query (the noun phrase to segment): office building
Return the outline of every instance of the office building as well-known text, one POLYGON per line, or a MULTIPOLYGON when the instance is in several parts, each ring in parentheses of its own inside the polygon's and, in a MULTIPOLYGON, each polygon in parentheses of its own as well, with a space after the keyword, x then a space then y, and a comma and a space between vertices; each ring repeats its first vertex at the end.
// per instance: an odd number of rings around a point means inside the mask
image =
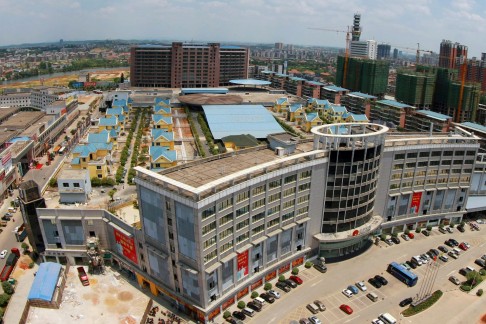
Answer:
POLYGON ((355 14, 354 15, 352 31, 352 41, 358 41, 360 40, 361 30, 360 23, 361 15, 357 13, 355 14))
POLYGON ((374 40, 369 40, 365 41, 351 41, 350 46, 350 55, 353 57, 359 57, 374 60, 377 58, 377 42, 374 40))
POLYGON ((284 44, 281 42, 276 42, 274 48, 277 50, 283 50, 284 48, 284 44))
POLYGON ((130 71, 131 87, 163 87, 167 88, 196 87, 214 87, 230 85, 229 81, 235 79, 244 79, 248 78, 249 50, 238 46, 222 46, 218 43, 200 44, 189 44, 174 42, 171 46, 161 45, 139 45, 131 48, 131 58, 130 71))
POLYGON ((390 59, 391 45, 382 43, 383 44, 378 44, 377 49, 377 59, 390 59))
POLYGON ((446 68, 454 69, 459 67, 462 62, 461 58, 467 58, 468 48, 467 46, 458 43, 454 43, 449 40, 442 40, 440 45, 439 62, 439 67, 446 68))

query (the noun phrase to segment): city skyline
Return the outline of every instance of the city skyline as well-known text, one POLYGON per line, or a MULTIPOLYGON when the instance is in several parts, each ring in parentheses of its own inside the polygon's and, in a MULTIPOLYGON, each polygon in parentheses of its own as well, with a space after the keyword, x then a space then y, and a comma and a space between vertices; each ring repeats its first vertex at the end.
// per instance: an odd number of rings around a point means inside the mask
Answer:
POLYGON ((264 43, 282 42, 288 44, 345 47, 344 34, 307 29, 309 27, 345 30, 352 22, 354 13, 361 13, 362 39, 375 39, 378 43, 386 42, 396 46, 415 48, 419 42, 422 49, 431 50, 438 53, 440 42, 445 39, 467 45, 469 49, 469 57, 479 57, 486 50, 478 40, 478 34, 486 32, 486 3, 472 0, 441 1, 437 0, 370 1, 360 0, 350 0, 345 3, 335 0, 319 2, 303 0, 297 5, 291 6, 276 0, 254 0, 220 1, 171 0, 159 1, 154 0, 128 1, 97 1, 89 0, 81 2, 62 0, 20 1, 0 0, 0 8, 5 14, 0 25, 3 30, 16 31, 0 35, 0 46, 25 43, 49 42, 58 40, 115 39, 167 39, 185 41, 210 40, 220 42, 234 41, 264 43))

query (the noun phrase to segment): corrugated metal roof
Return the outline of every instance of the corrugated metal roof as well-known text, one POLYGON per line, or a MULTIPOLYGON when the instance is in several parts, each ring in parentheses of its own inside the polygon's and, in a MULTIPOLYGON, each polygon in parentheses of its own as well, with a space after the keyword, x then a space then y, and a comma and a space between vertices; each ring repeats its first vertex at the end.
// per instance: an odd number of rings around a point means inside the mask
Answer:
POLYGON ((375 99, 378 97, 367 94, 359 92, 352 92, 347 94, 350 96, 355 96, 360 97, 366 99, 375 99))
POLYGON ((177 160, 177 155, 176 151, 168 149, 167 147, 159 146, 151 146, 149 149, 149 155, 151 156, 152 160, 152 161, 156 161, 158 159, 162 156, 169 161, 173 162, 177 160))
POLYGON ((229 92, 230 91, 226 88, 181 88, 181 93, 182 95, 191 94, 205 94, 203 93, 210 94, 225 94, 229 92))
POLYGON ((323 87, 323 89, 335 92, 344 91, 349 91, 348 89, 333 85, 329 85, 331 86, 327 86, 323 87))
POLYGON ((202 107, 205 113, 208 125, 214 138, 219 140, 223 137, 234 135, 249 134, 257 138, 266 138, 268 134, 285 132, 277 122, 271 113, 266 108, 261 105, 203 105, 202 107))
POLYGON ((262 80, 252 79, 237 79, 233 80, 228 81, 233 84, 244 85, 270 85, 271 83, 272 82, 262 80))
POLYGON ((392 100, 386 99, 382 100, 379 100, 378 103, 381 103, 398 108, 414 108, 414 107, 409 105, 392 100))
POLYGON ((116 117, 113 117, 109 118, 100 118, 99 122, 99 126, 116 126, 118 122, 118 119, 116 117))
POLYGON ((61 269, 61 265, 57 263, 51 262, 45 262, 40 264, 33 282, 28 296, 28 300, 38 300, 51 301, 58 281, 61 269))
POLYGON ((479 124, 474 123, 470 122, 463 122, 465 123, 461 123, 460 125, 474 129, 484 133, 486 133, 486 127, 479 124))
POLYGON ((449 119, 452 119, 452 117, 439 113, 427 110, 418 110, 415 112, 423 114, 431 118, 437 119, 441 121, 445 121, 449 119))

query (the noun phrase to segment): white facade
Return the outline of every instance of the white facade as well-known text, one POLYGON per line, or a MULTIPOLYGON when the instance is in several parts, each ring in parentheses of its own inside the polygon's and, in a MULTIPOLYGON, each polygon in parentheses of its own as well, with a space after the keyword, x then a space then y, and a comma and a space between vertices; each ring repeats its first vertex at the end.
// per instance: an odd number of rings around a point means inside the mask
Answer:
POLYGON ((69 169, 67 170, 63 170, 59 176, 57 181, 58 183, 58 189, 60 196, 60 203, 84 203, 88 201, 88 196, 92 190, 91 183, 88 170, 77 170, 69 169))
POLYGON ((350 55, 356 57, 364 57, 366 58, 375 60, 377 57, 377 42, 374 40, 368 40, 366 41, 351 41, 350 48, 350 55))

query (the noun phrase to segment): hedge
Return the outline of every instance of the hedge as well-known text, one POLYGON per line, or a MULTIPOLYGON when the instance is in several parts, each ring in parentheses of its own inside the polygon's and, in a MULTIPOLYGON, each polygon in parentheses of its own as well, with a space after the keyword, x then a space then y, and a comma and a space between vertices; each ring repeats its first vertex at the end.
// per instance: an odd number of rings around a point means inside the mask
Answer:
POLYGON ((311 268, 313 265, 313 263, 309 261, 308 260, 305 264, 305 268, 311 268))
POLYGON ((423 302, 415 306, 411 306, 407 309, 402 312, 402 316, 407 317, 412 316, 421 312, 429 308, 434 304, 442 297, 443 293, 441 290, 436 290, 432 295, 432 296, 423 302))
POLYGON ((239 301, 237 305, 238 308, 241 309, 245 308, 246 307, 246 303, 243 301, 239 301))

